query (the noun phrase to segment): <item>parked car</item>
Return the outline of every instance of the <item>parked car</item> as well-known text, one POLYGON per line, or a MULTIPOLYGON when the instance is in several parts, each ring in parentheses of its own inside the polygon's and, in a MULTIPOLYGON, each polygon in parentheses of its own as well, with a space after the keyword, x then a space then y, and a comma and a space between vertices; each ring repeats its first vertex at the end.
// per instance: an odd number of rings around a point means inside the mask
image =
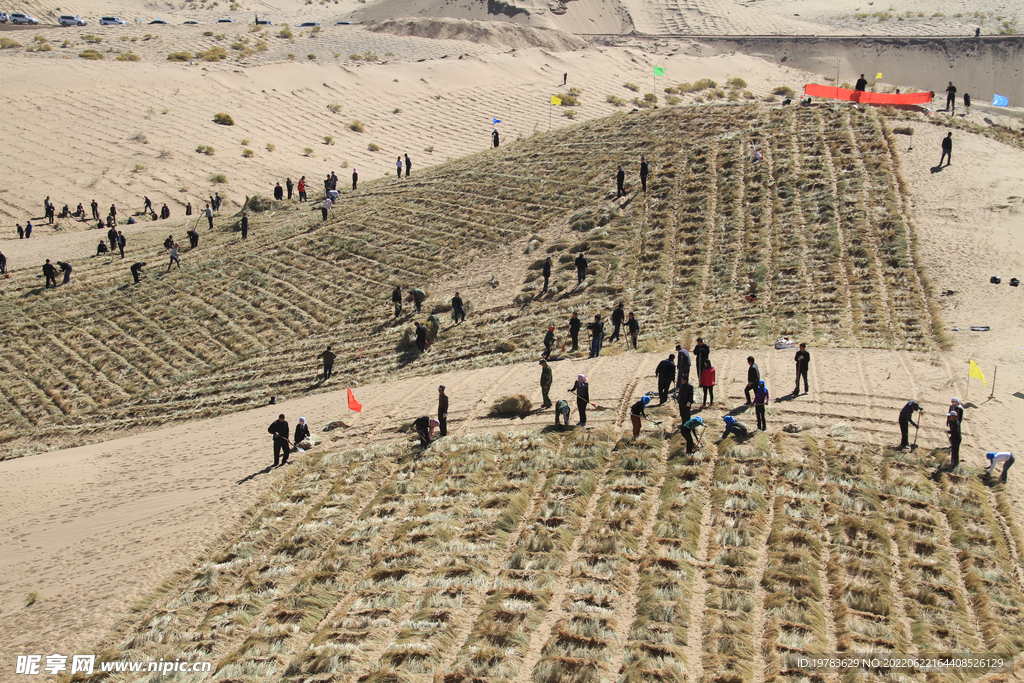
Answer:
POLYGON ((8 14, 5 12, 0 12, 0 23, 7 23, 9 19, 8 14))
POLYGON ((122 19, 118 17, 110 16, 101 17, 99 22, 101 26, 110 25, 125 25, 128 23, 122 19))
POLYGON ((352 25, 352 21, 347 21, 341 20, 343 21, 338 21, 334 24, 337 26, 338 25, 352 25))
POLYGON ((157 19, 150 22, 149 21, 150 25, 158 24, 161 25, 166 25, 169 23, 161 19, 157 19))
POLYGON ((259 20, 254 23, 257 25, 273 25, 273 22, 270 20, 259 20))
POLYGON ((25 13, 10 13, 10 21, 14 24, 18 25, 22 24, 33 25, 38 25, 39 20, 25 13))
POLYGON ((217 20, 217 23, 235 23, 233 19, 225 18, 217 20))
POLYGON ((199 23, 198 21, 191 20, 183 22, 184 25, 198 25, 199 23))
POLYGON ((304 22, 300 24, 299 23, 298 28, 306 28, 319 27, 322 25, 318 22, 304 22))
POLYGON ((58 22, 61 26, 67 27, 68 26, 86 26, 88 22, 78 17, 71 15, 63 15, 59 17, 58 22))

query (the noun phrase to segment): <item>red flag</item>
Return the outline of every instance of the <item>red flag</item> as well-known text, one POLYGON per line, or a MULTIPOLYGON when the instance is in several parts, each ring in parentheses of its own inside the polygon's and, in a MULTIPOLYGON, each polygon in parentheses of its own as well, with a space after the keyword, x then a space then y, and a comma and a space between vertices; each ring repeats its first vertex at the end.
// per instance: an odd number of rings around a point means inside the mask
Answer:
POLYGON ((349 409, 357 412, 361 412, 362 407, 360 403, 356 400, 352 391, 349 386, 347 389, 348 403, 349 409))

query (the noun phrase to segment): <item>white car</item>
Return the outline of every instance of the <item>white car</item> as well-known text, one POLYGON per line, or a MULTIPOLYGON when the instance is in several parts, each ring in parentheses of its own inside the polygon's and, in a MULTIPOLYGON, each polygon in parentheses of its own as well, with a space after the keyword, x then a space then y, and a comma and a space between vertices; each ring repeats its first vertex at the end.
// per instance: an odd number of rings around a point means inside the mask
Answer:
POLYGON ((0 12, 0 23, 7 23, 9 19, 8 14, 5 12, 0 12))
POLYGON ((101 26, 112 25, 125 25, 128 23, 122 19, 118 17, 110 16, 102 17, 99 22, 101 26))
POLYGON ((58 21, 60 25, 65 27, 72 26, 86 26, 88 22, 78 17, 71 15, 63 15, 59 17, 58 21))
POLYGON ((10 19, 12 23, 17 25, 21 24, 38 25, 39 20, 25 13, 10 13, 10 19))

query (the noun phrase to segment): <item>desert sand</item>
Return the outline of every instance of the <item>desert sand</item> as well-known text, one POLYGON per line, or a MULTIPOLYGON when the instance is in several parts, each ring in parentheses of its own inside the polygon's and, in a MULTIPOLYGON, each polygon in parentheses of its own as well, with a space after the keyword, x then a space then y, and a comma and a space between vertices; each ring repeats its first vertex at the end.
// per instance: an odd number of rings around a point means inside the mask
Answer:
MULTIPOLYGON (((3 113, 4 182, 0 192, 1 248, 13 270, 34 268, 50 254, 93 250, 98 235, 79 222, 64 222, 57 231, 37 221, 46 194, 57 204, 117 203, 122 216, 142 208, 142 195, 171 206, 172 219, 133 228, 152 236, 181 231, 186 201, 198 209, 213 191, 222 192, 232 213, 249 194, 270 195, 274 182, 305 175, 313 191, 326 173, 356 167, 365 179, 387 177, 396 155, 410 153, 416 170, 486 148, 494 117, 507 140, 570 122, 548 97, 570 86, 583 89, 576 121, 617 112, 605 95, 634 96, 623 84, 636 81, 644 94, 683 81, 741 76, 759 101, 783 84, 797 90, 816 75, 741 53, 696 57, 682 42, 579 46, 552 33, 566 51, 527 46, 522 35, 488 33, 475 41, 398 35, 331 23, 343 17, 366 20, 411 16, 481 19, 471 7, 390 1, 315 10, 325 29, 316 37, 296 30, 296 44, 276 37, 281 18, 266 39, 271 48, 243 63, 167 63, 169 51, 197 51, 250 36, 245 25, 214 26, 226 39, 201 37, 200 27, 129 25, 100 45, 138 53, 139 62, 78 60, 86 34, 100 34, 101 27, 44 31, 52 52, 0 51, 0 109, 3 113), (31 218, 37 229, 30 241, 11 239, 14 224, 31 218), (383 64, 345 59, 373 50, 383 64), (217 126, 211 116, 229 112, 237 125, 217 126), (667 77, 652 83, 652 66, 665 66, 667 77), (197 144, 215 147, 213 157, 195 152, 197 144), (209 182, 217 172, 228 176, 226 185, 209 182), (365 123, 361 134, 348 128, 353 120, 365 123)), ((263 471, 271 459, 267 425, 279 412, 308 419, 322 449, 401 441, 397 426, 432 410, 437 384, 446 383, 452 396, 451 430, 459 435, 545 426, 549 412, 513 421, 487 417, 489 404, 500 395, 522 392, 539 403, 538 367, 520 364, 359 387, 362 415, 348 413, 343 390, 76 448, 0 462, 0 564, 7 578, 0 587, 0 628, 5 662, 24 652, 84 652, 110 645, 107 634, 127 610, 222 537, 239 529, 255 506, 272 498, 288 471, 263 471), (324 434, 323 425, 341 418, 351 428, 324 434), (24 597, 35 590, 40 600, 28 609, 24 597)), ((902 173, 908 185, 919 253, 936 291, 949 348, 928 352, 812 348, 811 394, 773 405, 768 418, 772 429, 793 422, 824 436, 843 422, 864 442, 893 444, 898 407, 913 397, 926 407, 921 446, 942 447, 941 415, 953 395, 967 400, 962 457, 970 469, 982 466, 986 449, 1024 452, 1021 421, 1024 372, 1019 290, 1005 284, 1024 273, 1024 151, 979 135, 954 131, 954 164, 937 171, 943 114, 935 113, 932 124, 913 124, 913 138, 899 136, 902 173), (996 389, 966 383, 968 359, 975 359, 996 389), (1002 275, 1003 285, 988 285, 990 275, 1002 275)), ((994 33, 1018 8, 998 1, 976 9, 961 2, 896 3, 889 18, 856 18, 869 3, 769 2, 755 4, 716 2, 611 5, 546 3, 500 19, 574 33, 837 34, 932 35, 970 33, 977 24, 994 33)), ((661 353, 626 353, 615 347, 599 359, 555 363, 557 395, 582 371, 594 384, 592 423, 627 429, 629 401, 654 387, 653 368, 676 341, 665 339, 661 353)), ((777 398, 791 388, 792 352, 761 348, 713 349, 720 378, 716 394, 728 409, 741 402, 743 358, 754 353, 777 398)), ((1007 489, 1017 511, 1024 502, 1024 481, 1017 465, 1007 489)), ((76 12, 152 14, 90 2, 76 12)), ((293 26, 312 14, 298 3, 283 12, 293 26)), ((1005 118, 977 110, 968 119, 982 126, 1005 118)), ((28 46, 39 30, 2 32, 28 46)), ((176 13, 174 24, 195 16, 209 24, 212 12, 176 13)), ((679 422, 668 405, 657 412, 673 430, 679 422)), ((54 13, 29 2, 29 11, 54 13)), ((15 679, 8 666, 0 679, 15 679)))

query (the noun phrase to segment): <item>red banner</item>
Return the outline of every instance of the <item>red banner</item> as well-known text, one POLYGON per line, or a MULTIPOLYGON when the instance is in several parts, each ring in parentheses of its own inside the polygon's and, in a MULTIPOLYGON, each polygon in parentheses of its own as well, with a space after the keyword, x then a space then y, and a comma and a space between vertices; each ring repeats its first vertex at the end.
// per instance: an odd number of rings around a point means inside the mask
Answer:
POLYGON ((355 398, 351 388, 347 388, 348 405, 351 411, 361 412, 361 405, 355 398))
POLYGON ((928 92, 899 94, 893 93, 881 93, 852 90, 830 86, 815 84, 806 84, 804 93, 809 96, 834 99, 859 103, 882 105, 912 105, 930 103, 933 99, 933 93, 928 92))

